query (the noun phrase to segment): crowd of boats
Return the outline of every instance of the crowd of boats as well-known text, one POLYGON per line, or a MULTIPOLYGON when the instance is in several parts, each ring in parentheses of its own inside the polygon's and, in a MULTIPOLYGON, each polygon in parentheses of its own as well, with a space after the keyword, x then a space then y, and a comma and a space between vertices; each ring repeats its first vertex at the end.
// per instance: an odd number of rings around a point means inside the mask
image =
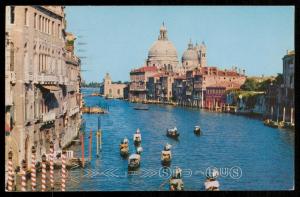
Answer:
MULTIPOLYGON (((141 159, 141 154, 143 151, 142 145, 141 147, 142 139, 139 127, 133 135, 133 140, 135 148, 135 153, 129 155, 129 141, 126 137, 122 139, 119 146, 120 150, 120 155, 125 158, 129 157, 128 158, 128 173, 136 170, 140 167, 141 159)), ((175 167, 169 180, 169 187, 170 191, 184 191, 184 184, 182 178, 182 171, 179 167, 175 167)), ((217 181, 218 171, 214 171, 211 173, 206 175, 206 181, 204 182, 204 186, 205 190, 210 191, 215 191, 219 190, 219 182, 217 181)), ((161 152, 161 164, 164 166, 170 166, 172 159, 172 154, 171 150, 172 146, 168 143, 166 143, 161 152)), ((168 129, 167 130, 165 135, 178 141, 179 136, 179 132, 176 127, 168 129)), ((194 133, 200 136, 201 132, 200 126, 194 126, 194 133)))

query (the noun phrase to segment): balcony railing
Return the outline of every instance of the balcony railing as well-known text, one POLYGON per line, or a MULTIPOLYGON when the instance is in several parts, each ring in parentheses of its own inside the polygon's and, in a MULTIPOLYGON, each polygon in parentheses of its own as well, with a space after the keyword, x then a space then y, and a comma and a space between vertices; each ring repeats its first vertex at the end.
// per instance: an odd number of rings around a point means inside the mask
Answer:
POLYGON ((56 117, 56 115, 54 111, 50 111, 50 112, 42 114, 42 121, 45 122, 54 121, 56 117))
POLYGON ((5 76, 9 81, 10 83, 15 84, 16 82, 16 75, 14 71, 7 71, 5 72, 5 76))
POLYGON ((34 77, 32 72, 28 72, 30 73, 25 73, 24 78, 25 83, 29 83, 29 82, 34 80, 34 77))
POLYGON ((77 107, 74 107, 70 109, 69 110, 69 116, 71 116, 79 112, 80 111, 79 106, 75 106, 77 107))
POLYGON ((42 73, 41 75, 37 76, 37 79, 38 83, 44 84, 45 83, 57 83, 58 81, 58 77, 54 75, 51 75, 42 73))

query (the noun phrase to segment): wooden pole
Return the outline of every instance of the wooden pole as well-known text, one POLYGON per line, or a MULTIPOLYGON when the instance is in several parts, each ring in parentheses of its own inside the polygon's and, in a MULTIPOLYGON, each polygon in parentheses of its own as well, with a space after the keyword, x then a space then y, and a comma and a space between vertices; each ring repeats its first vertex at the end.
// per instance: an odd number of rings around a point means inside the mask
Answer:
POLYGON ((96 145, 97 157, 99 157, 99 140, 100 134, 99 129, 96 134, 96 145))
POLYGON ((294 120, 293 114, 293 110, 295 109, 291 108, 291 123, 292 125, 294 121, 293 118, 294 120))
POLYGON ((61 187, 61 191, 65 191, 66 183, 65 185, 66 181, 66 151, 64 148, 62 151, 62 172, 61 187))
POLYGON ((283 109, 283 122, 285 122, 285 106, 283 109))
POLYGON ((49 154, 50 158, 50 184, 51 190, 54 190, 54 160, 53 162, 54 158, 54 145, 52 141, 50 143, 50 156, 49 154))
POLYGON ((45 192, 46 190, 46 156, 44 153, 42 156, 42 192, 45 192))
POLYGON ((31 185, 32 191, 36 191, 36 167, 35 169, 36 161, 36 151, 34 146, 32 146, 32 152, 31 167, 31 185))
POLYGON ((13 155, 12 151, 9 151, 8 156, 8 191, 13 191, 14 174, 13 167, 12 157, 13 155))
POLYGON ((102 130, 101 129, 99 130, 100 136, 99 134, 100 146, 100 151, 102 151, 102 130))
POLYGON ((89 160, 91 163, 92 146, 92 129, 90 129, 90 133, 89 146, 89 160))
POLYGON ((85 155, 84 150, 84 137, 82 132, 81 135, 81 146, 82 160, 82 165, 84 169, 85 162, 84 153, 85 155))
POLYGON ((26 191, 26 161, 24 160, 22 160, 22 169, 21 174, 22 172, 21 183, 21 191, 26 191))
POLYGON ((273 106, 271 106, 271 120, 273 120, 273 106))
POLYGON ((279 114, 279 105, 277 108, 277 122, 278 124, 279 114))

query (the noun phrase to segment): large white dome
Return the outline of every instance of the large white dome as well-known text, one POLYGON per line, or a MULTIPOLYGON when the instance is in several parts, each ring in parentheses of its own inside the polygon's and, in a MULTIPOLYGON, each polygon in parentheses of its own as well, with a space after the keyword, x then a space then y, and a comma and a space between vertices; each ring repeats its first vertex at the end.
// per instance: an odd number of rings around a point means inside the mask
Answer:
POLYGON ((172 59, 175 61, 177 61, 177 53, 176 49, 172 43, 173 42, 171 42, 167 40, 158 40, 154 42, 154 43, 151 47, 148 53, 148 59, 151 60, 155 59, 158 60, 168 60, 172 59))
POLYGON ((176 62, 178 62, 178 58, 176 49, 172 42, 168 40, 167 31, 167 30, 163 23, 160 29, 160 34, 158 38, 158 40, 156 40, 150 48, 148 54, 148 62, 156 62, 166 64, 164 63, 169 63, 175 66, 176 62))

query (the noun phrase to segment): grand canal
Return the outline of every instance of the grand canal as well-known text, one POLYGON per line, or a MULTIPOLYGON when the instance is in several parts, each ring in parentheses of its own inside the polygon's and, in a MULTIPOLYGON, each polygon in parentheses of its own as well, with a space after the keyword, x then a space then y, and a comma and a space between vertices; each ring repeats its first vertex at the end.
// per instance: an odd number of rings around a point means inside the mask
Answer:
MULTIPOLYGON (((264 126, 261 121, 240 116, 210 112, 203 110, 179 107, 156 105, 149 105, 149 111, 133 110, 135 104, 120 100, 106 100, 100 97, 85 97, 86 106, 94 106, 100 102, 109 105, 109 113, 100 115, 90 114, 82 115, 86 122, 86 134, 92 129, 93 133, 93 150, 91 164, 84 169, 78 168, 70 171, 67 186, 67 191, 122 191, 126 190, 135 191, 151 191, 168 190, 168 184, 164 184, 169 171, 161 169, 160 154, 164 144, 168 142, 173 145, 172 149, 173 159, 170 167, 178 166, 183 169, 183 179, 185 186, 185 190, 204 190, 203 185, 206 170, 211 166, 224 170, 219 179, 221 190, 283 190, 292 189, 294 184, 294 131, 275 129, 264 126), (141 168, 134 174, 127 174, 127 160, 120 157, 119 150, 119 144, 121 139, 126 136, 130 141, 130 153, 134 152, 132 137, 137 128, 140 128, 142 135, 142 146, 144 150, 141 159, 141 168), (96 146, 95 133, 97 129, 97 118, 101 116, 102 142, 102 150, 99 157, 96 157, 96 146), (165 129, 175 126, 180 130, 179 142, 166 137, 165 129), (202 136, 196 136, 193 132, 194 125, 200 125, 203 132, 202 136)), ((74 146, 75 153, 79 158, 81 154, 80 146, 74 146)), ((85 155, 88 156, 88 135, 85 139, 85 155)), ((90 94, 97 89, 82 89, 83 94, 90 94)))

